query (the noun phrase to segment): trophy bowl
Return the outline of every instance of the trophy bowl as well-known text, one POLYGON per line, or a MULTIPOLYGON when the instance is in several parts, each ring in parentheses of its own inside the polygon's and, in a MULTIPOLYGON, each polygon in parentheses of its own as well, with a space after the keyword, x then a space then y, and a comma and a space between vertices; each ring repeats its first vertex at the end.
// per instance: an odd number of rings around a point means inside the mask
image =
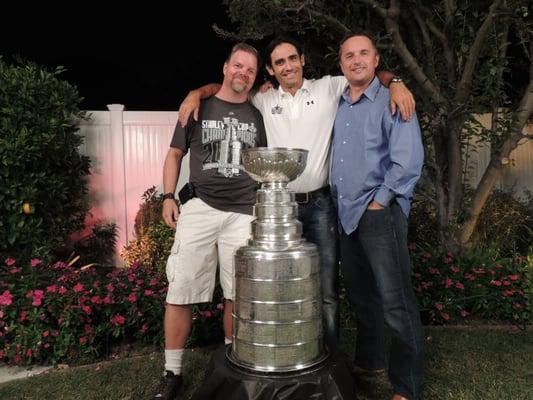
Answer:
POLYGON ((245 171, 255 180, 259 182, 289 182, 297 178, 305 169, 308 154, 308 150, 293 148, 276 148, 258 147, 247 149, 242 151, 242 160, 245 171))

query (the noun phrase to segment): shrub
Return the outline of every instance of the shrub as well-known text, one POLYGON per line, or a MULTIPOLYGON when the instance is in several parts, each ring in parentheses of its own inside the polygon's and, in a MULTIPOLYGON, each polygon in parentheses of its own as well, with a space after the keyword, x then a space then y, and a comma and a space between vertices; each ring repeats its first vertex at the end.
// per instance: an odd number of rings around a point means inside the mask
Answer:
POLYGON ((531 282, 528 272, 532 266, 531 256, 500 257, 498 251, 488 249, 467 251, 459 256, 433 249, 426 249, 410 244, 413 263, 413 286, 419 302, 424 322, 438 324, 462 321, 475 316, 486 320, 507 321, 522 327, 530 322, 532 307, 531 282))
POLYGON ((479 217, 479 221, 473 236, 473 243, 478 246, 490 244, 497 245, 504 254, 526 254, 529 246, 533 243, 533 198, 530 193, 524 200, 515 197, 512 192, 508 192, 496 190, 492 194, 485 205, 479 217))
POLYGON ((136 240, 130 241, 121 254, 127 265, 130 265, 135 262, 139 262, 148 267, 156 268, 161 271, 165 270, 166 263, 174 240, 174 230, 166 225, 161 218, 163 198, 162 200, 162 194, 157 194, 155 187, 150 187, 142 196, 143 201, 136 216, 134 229, 136 233, 136 240))
MULTIPOLYGON (((29 263, 21 264, 9 256, 0 267, 0 360, 12 364, 51 363, 91 360, 105 355, 112 343, 129 338, 134 338, 146 343, 162 345, 164 338, 163 326, 164 304, 167 288, 167 284, 159 271, 152 268, 144 268, 137 262, 129 268, 87 267, 75 267, 75 261, 48 264, 33 258, 29 263)), ((204 304, 193 307, 193 330, 187 346, 203 345, 222 339, 221 318, 223 308, 218 291, 215 303, 204 304)))
POLYGON ((77 134, 77 120, 85 117, 85 113, 79 110, 81 99, 75 87, 59 78, 62 68, 49 72, 33 64, 21 62, 17 65, 9 65, 0 58, 0 183, 0 255, 16 254, 44 256, 64 242, 69 234, 82 228, 88 207, 86 199, 87 187, 86 177, 89 173, 89 159, 79 154, 78 148, 83 139, 77 134))

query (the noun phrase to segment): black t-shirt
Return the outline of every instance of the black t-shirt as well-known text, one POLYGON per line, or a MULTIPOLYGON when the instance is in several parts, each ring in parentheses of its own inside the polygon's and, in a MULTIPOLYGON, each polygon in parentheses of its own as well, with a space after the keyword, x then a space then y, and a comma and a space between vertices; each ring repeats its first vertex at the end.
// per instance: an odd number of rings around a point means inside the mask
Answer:
POLYGON ((196 196, 212 207, 224 211, 252 214, 255 201, 256 184, 242 168, 240 153, 242 149, 266 146, 266 137, 263 119, 259 111, 248 102, 240 103, 229 103, 214 96, 201 102, 200 113, 198 123, 191 118, 184 129, 177 123, 170 146, 181 149, 186 152, 190 150, 190 176, 189 181, 194 185, 196 196))

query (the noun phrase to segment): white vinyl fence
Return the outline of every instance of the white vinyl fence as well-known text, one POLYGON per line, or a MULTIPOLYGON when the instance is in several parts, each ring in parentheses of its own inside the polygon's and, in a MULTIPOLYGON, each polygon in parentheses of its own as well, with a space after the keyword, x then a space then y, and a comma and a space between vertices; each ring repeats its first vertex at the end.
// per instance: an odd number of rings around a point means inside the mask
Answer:
MULTIPOLYGON (((125 245, 134 238, 134 221, 144 191, 154 185, 162 192, 162 173, 164 161, 177 120, 178 112, 150 112, 124 111, 124 106, 120 104, 108 105, 109 111, 89 111, 92 120, 82 123, 80 130, 85 139, 84 144, 81 149, 82 153, 90 157, 92 162, 92 173, 90 177, 90 193, 92 204, 92 221, 103 220, 116 222, 118 229, 117 251, 120 252, 125 245)), ((528 142, 524 140, 512 154, 510 165, 505 171, 499 184, 500 188, 515 188, 518 195, 525 189, 533 190, 533 141, 528 142)), ((472 183, 478 183, 489 160, 490 150, 483 146, 472 152, 468 162, 469 166, 469 178, 472 183)), ((177 187, 178 191, 187 180, 189 175, 189 159, 188 154, 183 161, 181 174, 177 187)), ((490 116, 483 115, 479 117, 485 123, 490 123, 490 116)), ((533 135, 533 125, 529 125, 526 130, 533 135)))
MULTIPOLYGON (((118 230, 117 251, 120 252, 125 245, 134 238, 134 220, 140 204, 142 195, 150 186, 155 186, 162 192, 162 174, 164 161, 177 120, 178 112, 148 112, 124 111, 124 106, 120 104, 108 105, 109 111, 88 111, 92 119, 88 122, 83 122, 79 130, 85 141, 80 151, 91 158, 92 167, 89 184, 90 198, 92 207, 90 224, 100 220, 116 222, 118 230)), ((183 160, 178 189, 187 181, 189 173, 188 154, 183 160)))

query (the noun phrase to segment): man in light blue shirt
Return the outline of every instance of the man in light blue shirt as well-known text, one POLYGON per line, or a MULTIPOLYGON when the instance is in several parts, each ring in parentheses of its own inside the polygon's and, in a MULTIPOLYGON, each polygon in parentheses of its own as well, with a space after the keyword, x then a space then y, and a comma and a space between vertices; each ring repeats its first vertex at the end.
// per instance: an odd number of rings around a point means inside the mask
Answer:
POLYGON ((338 210, 341 252, 341 268, 348 297, 356 309, 358 320, 354 375, 370 374, 382 371, 384 366, 384 324, 388 325, 391 331, 392 342, 389 361, 389 376, 394 392, 393 400, 414 399, 419 398, 423 369, 423 338, 419 312, 410 281, 410 261, 407 246, 407 219, 414 187, 420 176, 423 160, 423 149, 420 130, 416 115, 408 122, 390 113, 388 89, 381 85, 375 76, 375 70, 379 62, 379 57, 375 44, 365 33, 344 39, 339 52, 341 68, 349 83, 340 101, 335 121, 332 149, 330 183, 338 210))

